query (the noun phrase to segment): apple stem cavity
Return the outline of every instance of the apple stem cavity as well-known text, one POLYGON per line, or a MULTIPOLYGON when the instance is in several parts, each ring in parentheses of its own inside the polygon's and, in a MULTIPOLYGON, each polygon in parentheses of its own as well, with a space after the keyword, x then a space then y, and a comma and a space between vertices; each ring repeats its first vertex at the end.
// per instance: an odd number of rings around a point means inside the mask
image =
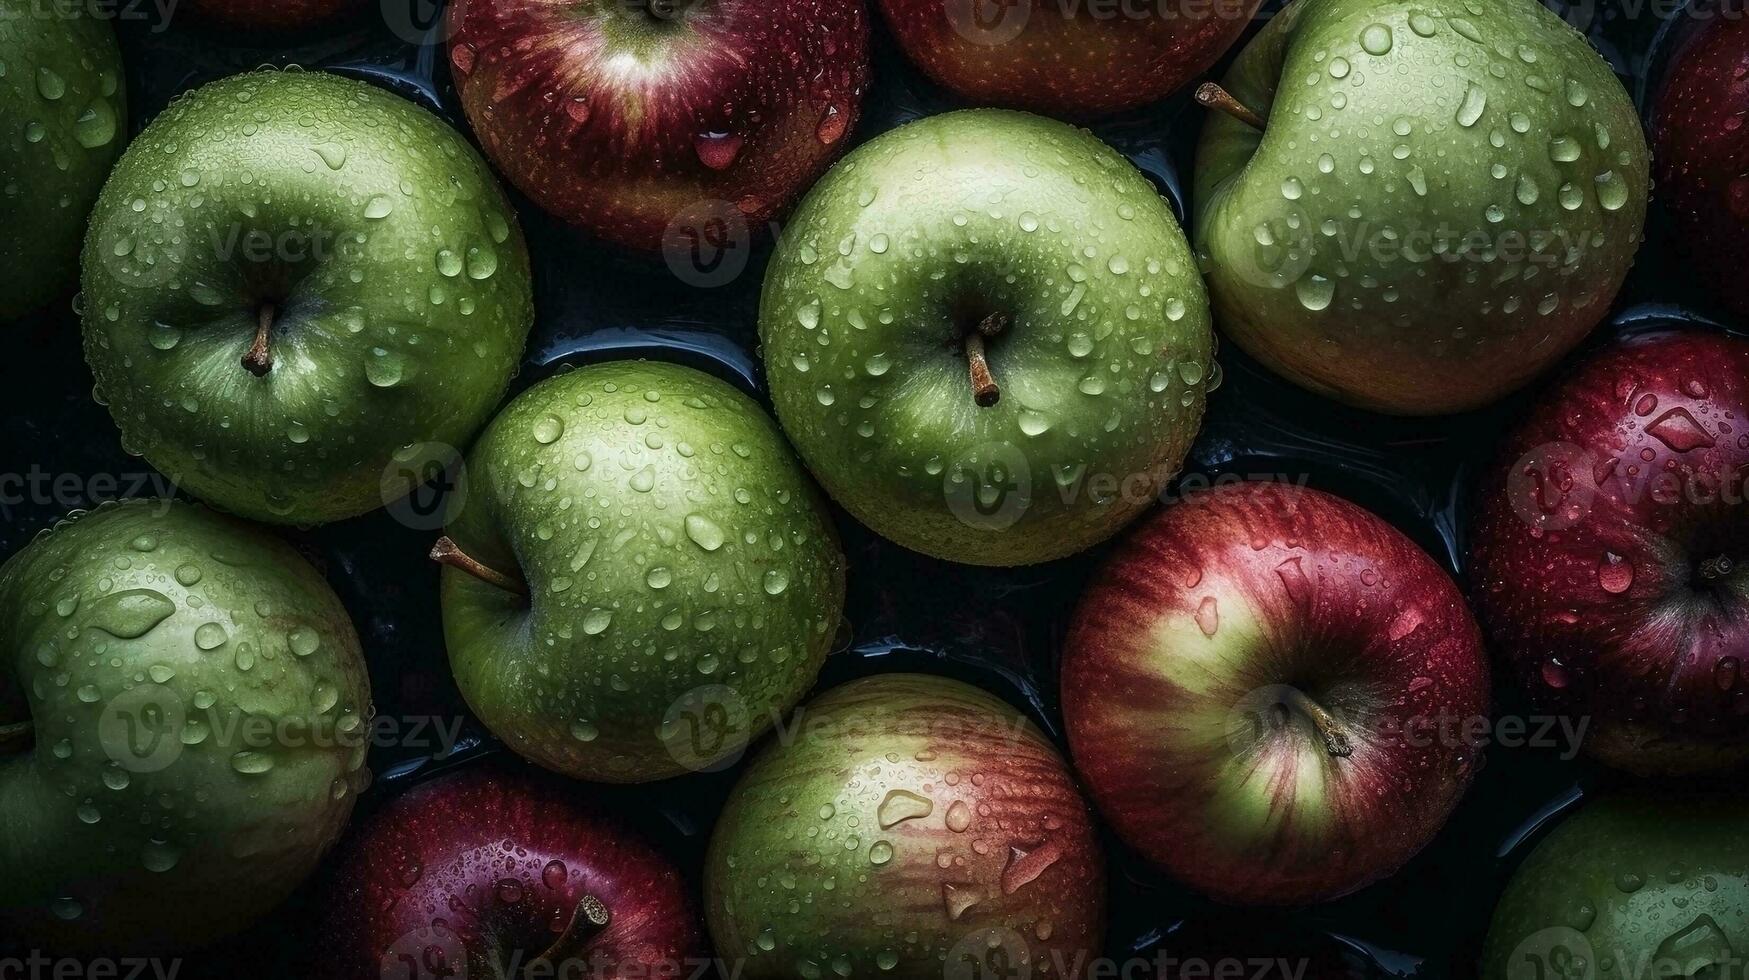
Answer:
POLYGON ((1000 388, 992 375, 987 356, 986 338, 997 336, 1005 330, 1008 324, 1008 318, 999 312, 985 317, 965 339, 965 354, 968 361, 970 378, 975 403, 980 407, 989 408, 997 404, 1001 396, 1000 388))
POLYGON ((1337 720, 1328 711, 1297 688, 1288 687, 1283 698, 1284 707, 1296 712, 1311 723, 1322 739, 1327 753, 1334 758, 1347 758, 1352 755, 1353 747, 1337 720))
POLYGON ((608 907, 594 895, 585 895, 578 903, 570 920, 563 931, 547 950, 529 963, 528 976, 533 977, 545 975, 553 965, 564 961, 598 935, 609 925, 611 917, 608 907))
POLYGON ((272 304, 263 304, 258 314, 257 329, 251 345, 242 358, 241 364, 257 378, 267 376, 273 364, 269 346, 271 330, 275 320, 276 310, 272 304))
POLYGON ((1195 94, 1195 100, 1206 108, 1219 110, 1252 128, 1261 131, 1266 130, 1266 120, 1252 109, 1240 102, 1217 83, 1209 82, 1200 85, 1195 94))
POLYGON ((429 555, 430 559, 440 564, 455 568, 497 588, 526 598, 528 594, 526 584, 516 577, 502 573, 480 562, 468 555, 448 536, 443 536, 434 545, 429 555))
POLYGON ((665 21, 673 21, 679 19, 689 4, 689 0, 645 0, 645 8, 649 15, 658 20, 665 21))

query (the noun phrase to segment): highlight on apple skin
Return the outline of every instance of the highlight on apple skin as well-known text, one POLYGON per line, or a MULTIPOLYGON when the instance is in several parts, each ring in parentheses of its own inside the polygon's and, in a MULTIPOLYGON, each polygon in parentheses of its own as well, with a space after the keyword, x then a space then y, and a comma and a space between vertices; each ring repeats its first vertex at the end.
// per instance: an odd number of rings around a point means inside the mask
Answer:
POLYGON ((1108 823, 1143 857, 1217 901, 1246 905, 1301 905, 1334 899, 1394 873, 1433 838, 1456 806, 1480 763, 1476 726, 1488 718, 1489 670, 1478 629, 1456 585, 1437 564, 1393 526, 1355 505, 1311 488, 1251 483, 1196 493, 1156 514, 1126 538, 1083 596, 1064 645, 1061 680, 1066 733, 1076 768, 1108 823))
POLYGON ((795 704, 813 683, 843 618, 845 561, 824 503, 772 420, 745 394, 699 371, 661 362, 610 362, 573 370, 542 382, 517 397, 485 430, 467 457, 468 490, 432 557, 446 564, 441 581, 444 631, 457 684, 476 716, 514 751, 550 769, 593 782, 646 782, 737 762, 744 747, 795 704))
POLYGON ((848 156, 811 191, 788 225, 765 275, 759 323, 762 354, 777 414, 800 454, 833 499, 872 530, 907 548, 950 561, 1001 566, 1032 564, 1077 553, 1111 536, 1150 504, 1181 464, 1203 416, 1206 395, 1219 382, 1205 289, 1168 203, 1126 159, 1085 131, 1038 116, 999 110, 971 110, 929 117, 877 137, 848 156))
POLYGON ((1370 410, 1403 415, 1443 414, 1479 408, 1516 389, 1557 362, 1605 317, 1641 243, 1650 187, 1648 154, 1639 116, 1622 84, 1585 38, 1535 0, 1303 0, 1295 0, 1249 42, 1222 83, 1231 111, 1210 113, 1196 154, 1194 227, 1218 323, 1225 336, 1287 380, 1325 396, 1370 410))
POLYGON ((370 775, 365 768, 373 703, 359 640, 338 598, 315 569, 286 544, 253 528, 189 503, 139 498, 72 515, 0 566, 0 868, 0 926, 8 936, 60 951, 139 953, 187 950, 236 933, 266 915, 309 875, 339 835, 370 775))
POLYGON ((539 4, 518 0, 457 0, 448 10, 450 65, 466 115, 487 154, 514 185, 545 210, 609 242, 646 252, 685 245, 717 223, 736 232, 763 232, 842 152, 857 121, 869 76, 869 22, 863 0, 564 0, 539 4))
POLYGON ((1212 66, 1241 36, 1260 7, 1260 0, 1160 0, 1154 3, 1122 5, 1070 4, 1044 0, 880 0, 885 17, 901 47, 923 72, 970 102, 1082 118, 1139 107, 1168 96, 1212 66))
POLYGON ((264 522, 309 525, 355 516, 385 505, 385 474, 399 455, 426 445, 463 446, 498 404, 517 365, 533 318, 529 258, 513 211, 480 157, 460 135, 406 100, 364 83, 320 72, 258 71, 216 81, 179 98, 141 133, 116 167, 93 213, 83 256, 83 341, 99 401, 107 404, 127 450, 142 455, 183 489, 224 510, 264 522))
POLYGON ((1105 865, 1090 813, 1058 751, 1029 721, 996 697, 965 683, 935 676, 889 672, 852 681, 815 698, 744 772, 714 830, 706 865, 706 917, 720 956, 744 959, 746 976, 764 978, 816 975, 928 977, 1004 969, 1057 978, 1060 965, 1082 963, 1098 954, 1104 931, 1105 865))
POLYGON ((1743 677, 1743 659, 1749 656, 1749 506, 1744 497, 1749 469, 1749 440, 1742 431, 1749 414, 1749 340, 1688 329, 1630 337, 1599 351, 1539 398, 1507 439, 1480 486, 1471 564, 1478 613, 1516 681, 1546 708, 1589 720, 1588 753, 1604 763, 1646 776, 1725 772, 1749 762, 1749 678, 1743 677))
POLYGON ((620 817, 592 804, 587 789, 512 759, 486 760, 408 789, 362 824, 334 854, 334 874, 319 898, 326 907, 319 975, 337 980, 392 976, 439 977, 562 976, 621 977, 686 976, 706 960, 700 919, 687 883, 672 861, 643 839, 620 817))

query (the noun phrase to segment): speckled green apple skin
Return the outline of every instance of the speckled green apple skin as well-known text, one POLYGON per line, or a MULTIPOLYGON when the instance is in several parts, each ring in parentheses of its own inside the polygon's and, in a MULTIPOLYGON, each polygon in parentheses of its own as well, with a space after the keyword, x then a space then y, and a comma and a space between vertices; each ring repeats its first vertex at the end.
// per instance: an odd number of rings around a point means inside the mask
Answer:
POLYGON ((35 743, 27 752, 0 757, 0 918, 6 932, 55 949, 173 950, 194 946, 237 931, 266 913, 302 881, 341 832, 364 782, 371 694, 358 639, 340 602, 318 573, 287 545, 243 524, 190 504, 153 499, 111 504, 68 519, 15 555, 0 571, 0 712, 27 706, 35 743))
POLYGON ((1105 868, 1089 809, 1055 746, 1007 704, 970 684, 935 676, 889 672, 835 687, 806 705, 747 769, 714 829, 705 871, 708 922, 719 955, 739 963, 747 978, 888 977, 928 980, 950 976, 991 976, 990 968, 1049 978, 1073 976, 1069 967, 1099 953, 1104 925, 1105 868))
POLYGON ((1222 113, 1211 113, 1196 157, 1196 229, 1219 327, 1241 347, 1290 381, 1353 405, 1396 414, 1445 414, 1484 405, 1522 385, 1568 352, 1607 312, 1641 241, 1649 189, 1648 153, 1638 116, 1621 84, 1581 35, 1533 0, 1296 0, 1243 51, 1222 85, 1269 122, 1262 133, 1222 113))
POLYGON ((95 210, 82 261, 86 356, 127 446, 191 492, 226 511, 275 523, 314 524, 356 515, 383 505, 383 474, 397 451, 418 443, 464 445, 499 403, 533 321, 529 263, 513 211, 477 154, 460 135, 411 103, 363 83, 314 72, 258 72, 218 81, 181 97, 143 132, 118 164, 95 210), (260 378, 242 365, 264 303, 275 306, 271 369, 260 378))
POLYGON ((468 456, 469 492, 448 534, 472 559, 527 582, 528 600, 451 567, 443 571, 443 616, 451 663, 460 689, 480 719, 513 750, 549 769, 594 782, 643 782, 710 768, 729 759, 793 705, 812 684, 842 620, 845 561, 822 500, 775 425, 752 400, 719 380, 688 368, 657 362, 617 362, 581 368, 545 381, 516 398, 489 426, 468 456))
POLYGON ((1534 980, 1556 976, 1581 980, 1652 980, 1656 978, 1740 975, 1749 946, 1749 845, 1742 798, 1689 799, 1648 794, 1589 802, 1538 845, 1513 878, 1497 906, 1482 956, 1482 980, 1534 980))
POLYGON ((805 199, 782 237, 767 274, 759 319, 764 359, 779 419, 830 496, 876 532, 908 548, 941 558, 980 565, 1024 565, 1076 553, 1110 536, 1144 508, 1179 466, 1200 423, 1213 368, 1209 304, 1194 259, 1164 199, 1124 158, 1083 130, 1023 113, 975 109, 931 117, 880 136, 845 158, 805 199), (1009 316, 1011 324, 987 346, 1002 399, 987 409, 975 403, 962 338, 967 329, 992 312, 1009 316))
POLYGON ((121 57, 110 23, 91 16, 85 3, 0 0, 0 155, 0 279, 0 321, 18 317, 71 292, 77 277, 80 244, 89 212, 125 141, 127 113, 121 57))

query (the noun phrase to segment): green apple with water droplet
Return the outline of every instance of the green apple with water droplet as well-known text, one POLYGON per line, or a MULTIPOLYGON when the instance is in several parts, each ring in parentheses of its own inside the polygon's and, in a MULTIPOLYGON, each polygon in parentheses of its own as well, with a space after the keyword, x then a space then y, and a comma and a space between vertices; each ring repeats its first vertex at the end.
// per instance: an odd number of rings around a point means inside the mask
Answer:
POLYGON ((1021 714, 991 694, 960 681, 918 674, 880 674, 842 685, 813 700, 782 728, 741 777, 714 831, 704 872, 708 922, 719 955, 743 964, 747 977, 879 976, 926 977, 1028 976, 1065 979, 1102 948, 1106 870, 1089 810, 1057 749, 1021 714))
POLYGON ((1207 296, 1191 253, 1167 203, 1140 172, 1085 130, 1020 112, 973 110, 932 117, 884 134, 851 154, 812 190, 787 227, 768 270, 759 316, 763 355, 778 416, 831 497, 878 533, 911 549, 945 559, 984 565, 1024 565, 1073 554, 1109 537, 1146 507, 1179 466, 1202 419, 1206 392, 1217 383, 1207 296))
POLYGON ((189 492, 228 512, 275 523, 314 524, 353 516, 383 505, 411 487, 384 478, 398 459, 432 445, 461 447, 491 415, 518 363, 533 315, 528 255, 512 210, 483 162, 463 138, 424 110, 374 86, 323 73, 262 71, 224 79, 184 95, 147 127, 116 167, 94 211, 83 257, 84 342, 99 399, 108 403, 126 448, 145 457, 189 492))
POLYGON ((788 711, 811 686, 841 624, 845 561, 823 501, 774 424, 750 398, 720 380, 679 365, 639 361, 594 365, 558 375, 519 395, 487 428, 467 458, 468 490, 432 555, 441 563, 444 630, 458 687, 481 720, 512 749, 544 767, 594 782, 642 782, 731 765, 748 742, 788 711))
POLYGON ((1486 405, 1527 382, 1572 349, 1606 314, 1641 242, 1649 189, 1648 151, 1637 112, 1620 82, 1583 36, 1533 0, 1305 0, 1288 5, 1244 50, 1220 87, 1207 85, 1198 97, 1227 111, 1211 113, 1197 153, 1195 228, 1219 327, 1272 370, 1313 391, 1372 410, 1413 416, 1454 412, 1486 405))
POLYGON ((86 219, 125 140, 126 103, 121 58, 112 27, 81 3, 44 3, 38 0, 0 0, 0 212, 7 217, 0 231, 0 321, 19 317, 73 290, 86 219))
POLYGON ((0 868, 0 926, 10 935, 56 950, 162 951, 193 947, 238 931, 268 912, 308 875, 342 830, 364 781, 372 701, 358 638, 337 597, 312 566, 277 538, 193 505, 161 498, 114 503, 74 516, 42 535, 0 568, 0 868))
POLYGON ((1482 980, 1570 980, 1728 977, 1741 975, 1749 948, 1749 837, 1743 833, 1744 800, 1726 797, 1688 797, 1668 792, 1593 800, 1558 825, 1531 853, 1509 883, 1496 908, 1482 954, 1482 980))

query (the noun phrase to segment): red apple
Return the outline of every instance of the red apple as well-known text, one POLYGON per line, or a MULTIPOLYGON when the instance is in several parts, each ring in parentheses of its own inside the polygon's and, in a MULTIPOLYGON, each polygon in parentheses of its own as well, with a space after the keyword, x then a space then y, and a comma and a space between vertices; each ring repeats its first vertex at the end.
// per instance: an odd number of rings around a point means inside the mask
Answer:
POLYGON ((338 870, 318 959, 328 975, 345 980, 372 977, 430 980, 443 977, 570 976, 597 978, 687 976, 703 956, 696 910, 679 874, 669 861, 617 822, 582 802, 590 790, 512 763, 489 763, 415 787, 384 808, 347 842, 333 864, 338 870))
POLYGON ((1687 331, 1630 338, 1596 355, 1541 399, 1509 439, 1481 490, 1471 561, 1479 613, 1494 644, 1520 682, 1549 709, 1590 719, 1585 747, 1598 760, 1638 773, 1697 773, 1749 763, 1749 691, 1741 666, 1749 656, 1749 512, 1743 497, 1749 473, 1749 342, 1709 332, 1687 331))
POLYGON ((184 0, 183 9, 209 26, 244 32, 281 32, 302 30, 333 22, 350 15, 355 15, 374 6, 362 0, 184 0))
POLYGON ((465 111, 487 153, 510 180, 542 208, 607 240, 646 251, 679 244, 712 222, 732 222, 739 231, 769 223, 822 173, 842 147, 858 116, 869 71, 869 23, 861 0, 556 0, 460 0, 450 8, 450 59, 465 111))
POLYGON ((1245 31, 1262 0, 1085 0, 1068 4, 1058 0, 881 0, 888 23, 907 54, 928 76, 975 103, 1078 116, 1091 116, 1135 107, 1164 98, 1209 68, 1245 31))
POLYGON ((1742 274, 1749 261, 1749 130, 1744 121, 1749 112, 1749 21, 1741 16, 1715 16, 1695 22, 1692 34, 1674 55, 1655 107, 1652 128, 1657 194, 1663 199, 1671 219, 1673 243, 1706 283, 1726 305, 1740 313, 1749 313, 1749 278, 1742 274))
POLYGON ((1093 797, 1118 834, 1146 858, 1204 893, 1231 904, 1293 905, 1335 898, 1393 873, 1433 837, 1460 799, 1475 768, 1488 705, 1488 669, 1478 628, 1451 578, 1410 540, 1377 516, 1331 495, 1283 484, 1248 484, 1196 493, 1145 522, 1096 575, 1072 622, 1062 661, 1062 701, 1071 753, 1093 797))

